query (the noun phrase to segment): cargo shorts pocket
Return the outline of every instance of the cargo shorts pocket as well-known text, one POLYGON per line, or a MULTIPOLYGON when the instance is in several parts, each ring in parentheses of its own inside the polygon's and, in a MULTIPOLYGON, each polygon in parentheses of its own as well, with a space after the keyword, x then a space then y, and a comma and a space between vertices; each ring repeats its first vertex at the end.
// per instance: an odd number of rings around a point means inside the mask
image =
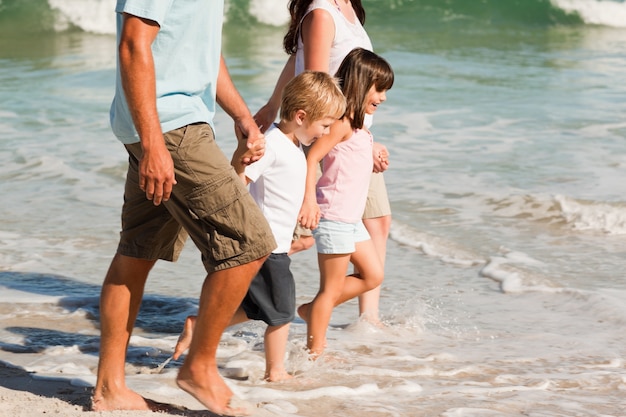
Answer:
POLYGON ((195 187, 187 197, 187 203, 190 214, 198 228, 196 232, 206 235, 201 240, 208 246, 206 255, 211 255, 215 261, 221 261, 241 255, 245 250, 246 231, 245 220, 245 208, 242 200, 246 193, 242 183, 236 183, 240 180, 228 172, 211 182, 195 187))

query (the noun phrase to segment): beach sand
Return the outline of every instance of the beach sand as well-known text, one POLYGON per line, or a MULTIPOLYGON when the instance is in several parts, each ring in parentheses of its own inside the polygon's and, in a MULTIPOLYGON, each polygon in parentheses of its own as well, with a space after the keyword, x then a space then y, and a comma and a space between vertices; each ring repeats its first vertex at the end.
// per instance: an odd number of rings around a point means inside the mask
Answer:
MULTIPOLYGON (((36 378, 30 373, 20 368, 8 366, 7 364, 0 362, 0 416, 6 416, 21 417, 45 415, 76 416, 82 416, 88 410, 92 388, 87 387, 78 387, 71 384, 69 379, 36 378)), ((119 412, 108 414, 112 416, 139 415, 135 413, 119 412)))
MULTIPOLYGON (((69 417, 91 415, 89 416, 129 417, 154 416, 155 412, 147 411, 129 411, 93 412, 89 410, 92 387, 74 383, 71 379, 42 377, 0 361, 0 417, 12 417, 57 416, 69 417)), ((181 390, 179 395, 173 397, 161 398, 155 393, 140 393, 156 401, 175 405, 169 411, 156 413, 156 415, 172 415, 197 417, 202 416, 211 417, 216 415, 202 409, 201 405, 181 390)), ((253 416, 266 416, 275 415, 259 408, 253 410, 253 416)))

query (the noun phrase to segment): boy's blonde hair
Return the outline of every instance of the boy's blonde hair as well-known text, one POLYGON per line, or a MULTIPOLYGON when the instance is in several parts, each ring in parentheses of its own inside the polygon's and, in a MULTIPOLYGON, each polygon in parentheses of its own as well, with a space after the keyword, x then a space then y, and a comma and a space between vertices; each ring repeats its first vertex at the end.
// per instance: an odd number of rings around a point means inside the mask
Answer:
POLYGON ((337 80, 327 73, 319 71, 305 71, 294 78, 283 88, 280 116, 281 120, 291 121, 299 109, 305 112, 310 123, 328 117, 338 119, 344 116, 346 105, 346 101, 337 80))

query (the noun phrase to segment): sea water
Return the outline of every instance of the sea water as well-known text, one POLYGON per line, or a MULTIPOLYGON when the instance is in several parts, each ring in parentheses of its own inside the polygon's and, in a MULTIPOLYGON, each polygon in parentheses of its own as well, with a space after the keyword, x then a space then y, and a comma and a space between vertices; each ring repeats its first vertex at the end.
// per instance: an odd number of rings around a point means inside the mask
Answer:
MULTIPOLYGON (((326 355, 312 363, 303 352, 306 325, 297 318, 290 331, 287 366, 298 377, 280 385, 263 382, 263 324, 249 323, 227 330, 219 350, 220 365, 235 393, 270 413, 285 416, 624 416, 626 389, 626 179, 626 5, 623 1, 575 0, 365 0, 368 30, 376 50, 390 62, 396 73, 396 83, 374 118, 373 135, 390 150, 391 166, 385 175, 394 214, 381 299, 382 329, 359 321, 354 300, 333 311, 326 355)), ((108 111, 114 88, 115 48, 113 2, 94 0, 1 0, 0 11, 0 360, 43 377, 69 378, 75 385, 94 385, 98 350, 98 301, 100 285, 117 244, 126 163, 125 152, 108 126, 108 111)), ((157 375, 158 366, 170 356, 186 315, 194 313, 204 273, 197 250, 190 243, 177 264, 159 263, 151 275, 127 358, 128 384, 143 394, 176 395, 172 382, 181 361, 172 361, 157 375)), ((286 1, 234 0, 227 3, 223 50, 233 79, 253 112, 266 102, 286 58, 280 44, 288 17, 286 1)), ((318 288, 315 250, 293 256, 298 303, 310 301, 318 288)), ((218 140, 227 156, 235 149, 230 119, 221 111, 216 120, 218 140)))

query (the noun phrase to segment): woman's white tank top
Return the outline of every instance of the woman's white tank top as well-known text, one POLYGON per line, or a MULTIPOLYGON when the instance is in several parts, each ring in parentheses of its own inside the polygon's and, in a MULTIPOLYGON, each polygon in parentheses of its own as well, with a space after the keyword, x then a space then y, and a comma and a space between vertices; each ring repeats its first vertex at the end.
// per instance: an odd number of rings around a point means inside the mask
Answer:
MULTIPOLYGON (((373 49, 371 41, 365 30, 357 18, 354 24, 347 20, 338 7, 330 3, 329 0, 313 0, 305 16, 315 9, 323 9, 328 11, 333 19, 335 27, 335 36, 331 47, 329 61, 329 74, 334 75, 345 57, 353 48, 360 47, 372 51, 373 49)), ((298 38, 298 48, 296 53, 295 76, 304 71, 304 60, 303 43, 300 35, 298 38)), ((327 29, 332 31, 332 28, 327 29)))

